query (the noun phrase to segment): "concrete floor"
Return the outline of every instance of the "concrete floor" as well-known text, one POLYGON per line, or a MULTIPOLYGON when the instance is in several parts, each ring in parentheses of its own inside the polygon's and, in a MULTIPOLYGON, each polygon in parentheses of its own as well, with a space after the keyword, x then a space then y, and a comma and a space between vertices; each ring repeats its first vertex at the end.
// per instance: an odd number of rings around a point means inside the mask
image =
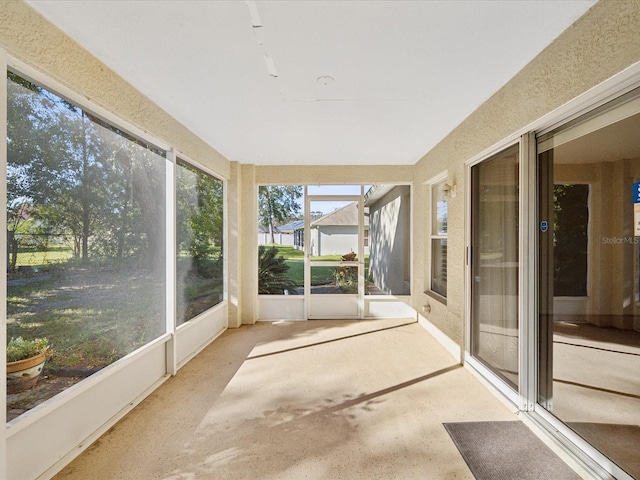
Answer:
POLYGON ((563 323, 555 325, 553 353, 554 369, 553 402, 553 413, 635 478, 640 478, 640 456, 637 449, 640 441, 640 332, 602 327, 581 323, 563 323))
POLYGON ((154 479, 177 480, 212 479, 470 479, 474 478, 443 427, 442 422, 513 420, 518 418, 463 367, 418 324, 402 320, 379 320, 371 321, 323 321, 264 323, 228 330, 54 478, 58 479, 154 479))

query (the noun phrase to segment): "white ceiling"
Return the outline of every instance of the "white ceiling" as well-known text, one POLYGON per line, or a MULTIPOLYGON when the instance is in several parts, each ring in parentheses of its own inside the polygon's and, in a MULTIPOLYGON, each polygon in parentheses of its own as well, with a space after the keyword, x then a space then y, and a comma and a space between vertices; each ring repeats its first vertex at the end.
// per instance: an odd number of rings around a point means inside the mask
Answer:
POLYGON ((26 0, 34 8, 230 160, 258 164, 412 164, 416 162, 596 2, 592 0, 410 1, 230 1, 146 0, 128 1, 26 0), (330 75, 334 81, 326 85, 317 78, 330 75), (265 57, 272 59, 271 75, 265 57))

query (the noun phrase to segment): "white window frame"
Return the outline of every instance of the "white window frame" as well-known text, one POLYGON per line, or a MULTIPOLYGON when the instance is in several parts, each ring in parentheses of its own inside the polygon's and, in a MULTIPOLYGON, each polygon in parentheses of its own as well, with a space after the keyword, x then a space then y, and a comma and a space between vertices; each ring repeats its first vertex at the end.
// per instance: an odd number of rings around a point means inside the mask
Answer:
MULTIPOLYGON (((3 78, 0 82, 0 117, 7 119, 7 70, 12 72, 43 87, 124 132, 166 153, 166 197, 167 287, 165 332, 157 338, 54 397, 7 424, 4 406, 1 417, 6 426, 5 433, 0 440, 0 477, 11 476, 22 478, 25 471, 30 478, 33 472, 39 471, 44 479, 53 476, 172 375, 223 332, 227 327, 228 253, 224 258, 223 301, 177 329, 175 323, 175 223, 175 159, 177 155, 182 159, 223 181, 224 217, 223 241, 228 246, 227 177, 176 151, 174 147, 56 81, 44 73, 9 55, 0 47, 0 63, 4 68, 3 78), (57 459, 52 464, 48 457, 35 462, 27 462, 21 457, 28 454, 20 446, 26 443, 33 444, 36 450, 54 447, 52 455, 57 459), (89 404, 98 413, 91 418, 78 417, 69 424, 70 412, 86 409, 89 404), (42 428, 52 425, 67 425, 66 435, 59 437, 59 429, 42 428), (117 396, 103 395, 105 389, 118 392, 117 396), (132 381, 126 372, 136 374, 136 382, 132 381)), ((0 126, 0 156, 1 176, 5 179, 0 190, 0 218, 6 225, 6 120, 0 126)), ((6 340, 6 279, 1 282, 0 311, 4 313, 0 322, 0 354, 4 355, 6 340)), ((6 386, 0 388, 0 395, 6 404, 6 386)), ((0 362, 0 371, 6 371, 5 362, 0 362)), ((0 243, 6 251, 6 237, 0 243)), ((6 271, 6 257, 2 262, 6 271)))
MULTIPOLYGON (((433 290, 433 276, 434 260, 435 256, 433 250, 433 240, 447 240, 448 234, 442 235, 434 231, 434 223, 437 213, 437 203, 433 200, 435 190, 442 184, 446 184, 448 179, 448 172, 446 170, 426 181, 427 191, 429 208, 428 209, 429 214, 427 220, 427 237, 428 245, 426 249, 428 253, 428 267, 425 272, 428 277, 425 283, 427 289, 424 293, 445 304, 447 303, 447 296, 433 290)), ((449 199, 447 199, 447 218, 449 209, 449 199)))

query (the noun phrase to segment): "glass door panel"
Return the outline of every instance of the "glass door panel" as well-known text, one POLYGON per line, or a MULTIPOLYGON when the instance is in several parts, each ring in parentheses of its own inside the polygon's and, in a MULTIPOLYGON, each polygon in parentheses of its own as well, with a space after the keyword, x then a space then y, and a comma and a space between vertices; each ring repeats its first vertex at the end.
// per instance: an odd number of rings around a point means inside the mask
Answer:
POLYGON ((358 196, 344 194, 345 186, 314 186, 315 190, 330 192, 335 191, 335 195, 309 195, 306 210, 309 214, 305 224, 307 232, 306 253, 307 260, 306 265, 307 270, 308 318, 359 318, 361 309, 361 293, 363 289, 363 272, 361 234, 363 230, 362 199, 362 187, 358 186, 358 196))
POLYGON ((640 281, 640 195, 638 189, 640 185, 640 90, 632 92, 538 138, 539 222, 547 226, 539 232, 539 339, 538 403, 634 478, 640 478, 640 375, 640 304, 638 296, 640 281))
POLYGON ((516 391, 518 387, 519 339, 518 298, 519 238, 519 146, 515 145, 472 168, 472 224, 471 267, 472 271, 471 338, 471 354, 516 391))

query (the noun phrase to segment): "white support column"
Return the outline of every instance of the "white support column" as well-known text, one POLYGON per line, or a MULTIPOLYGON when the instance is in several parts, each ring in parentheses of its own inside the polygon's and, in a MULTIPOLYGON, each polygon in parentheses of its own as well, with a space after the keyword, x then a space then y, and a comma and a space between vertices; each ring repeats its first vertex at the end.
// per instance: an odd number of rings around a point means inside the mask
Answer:
POLYGON ((254 165, 240 165, 241 172, 240 201, 242 209, 239 213, 238 225, 239 247, 241 262, 239 262, 241 280, 239 284, 242 314, 241 319, 241 324, 254 324, 257 319, 258 288, 257 241, 258 224, 256 171, 254 165))
POLYGON ((537 313, 537 283, 536 252, 538 234, 537 221, 537 205, 536 140, 533 132, 521 136, 520 151, 520 197, 519 201, 520 215, 520 227, 519 250, 520 261, 519 276, 519 349, 520 353, 519 368, 519 395, 520 401, 519 410, 524 411, 533 411, 536 401, 537 355, 536 351, 537 313))
POLYGON ((233 161, 230 166, 230 178, 226 185, 225 195, 226 199, 226 213, 225 230, 226 234, 224 247, 225 257, 225 263, 227 267, 227 274, 228 324, 228 328, 238 328, 242 322, 242 301, 240 285, 241 271, 240 254, 241 256, 240 240, 241 218, 242 205, 241 200, 241 165, 233 161))
POLYGON ((171 334, 171 338, 166 344, 166 369, 168 374, 175 375, 177 371, 177 338, 176 334, 177 322, 176 295, 176 241, 176 156, 175 151, 173 148, 167 152, 166 173, 166 189, 165 193, 166 203, 166 221, 165 225, 166 233, 166 325, 166 332, 171 334))
POLYGON ((304 185, 304 199, 305 203, 304 208, 304 270, 304 305, 305 319, 309 319, 310 314, 311 296, 311 279, 310 266, 311 246, 310 225, 311 219, 310 202, 308 192, 308 185, 304 185))
POLYGON ((358 202, 358 250, 357 254, 358 264, 358 316, 361 320, 365 315, 365 266, 364 243, 364 185, 360 185, 360 198, 358 202))
MULTIPOLYGON (((0 268, 5 274, 1 275, 0 288, 0 359, 0 378, 6 378, 7 310, 7 279, 6 275, 7 269, 7 219, 6 215, 7 185, 6 169, 7 165, 7 146, 6 142, 7 134, 7 52, 0 48, 0 63, 3 67, 4 73, 1 77, 0 84, 0 211, 0 223, 3 227, 0 236, 0 268)), ((3 427, 4 431, 0 438, 0 478, 6 478, 7 465, 6 444, 7 429, 3 427)), ((0 381, 0 397, 2 401, 0 408, 0 425, 6 425, 6 401, 7 397, 5 381, 0 381)))

